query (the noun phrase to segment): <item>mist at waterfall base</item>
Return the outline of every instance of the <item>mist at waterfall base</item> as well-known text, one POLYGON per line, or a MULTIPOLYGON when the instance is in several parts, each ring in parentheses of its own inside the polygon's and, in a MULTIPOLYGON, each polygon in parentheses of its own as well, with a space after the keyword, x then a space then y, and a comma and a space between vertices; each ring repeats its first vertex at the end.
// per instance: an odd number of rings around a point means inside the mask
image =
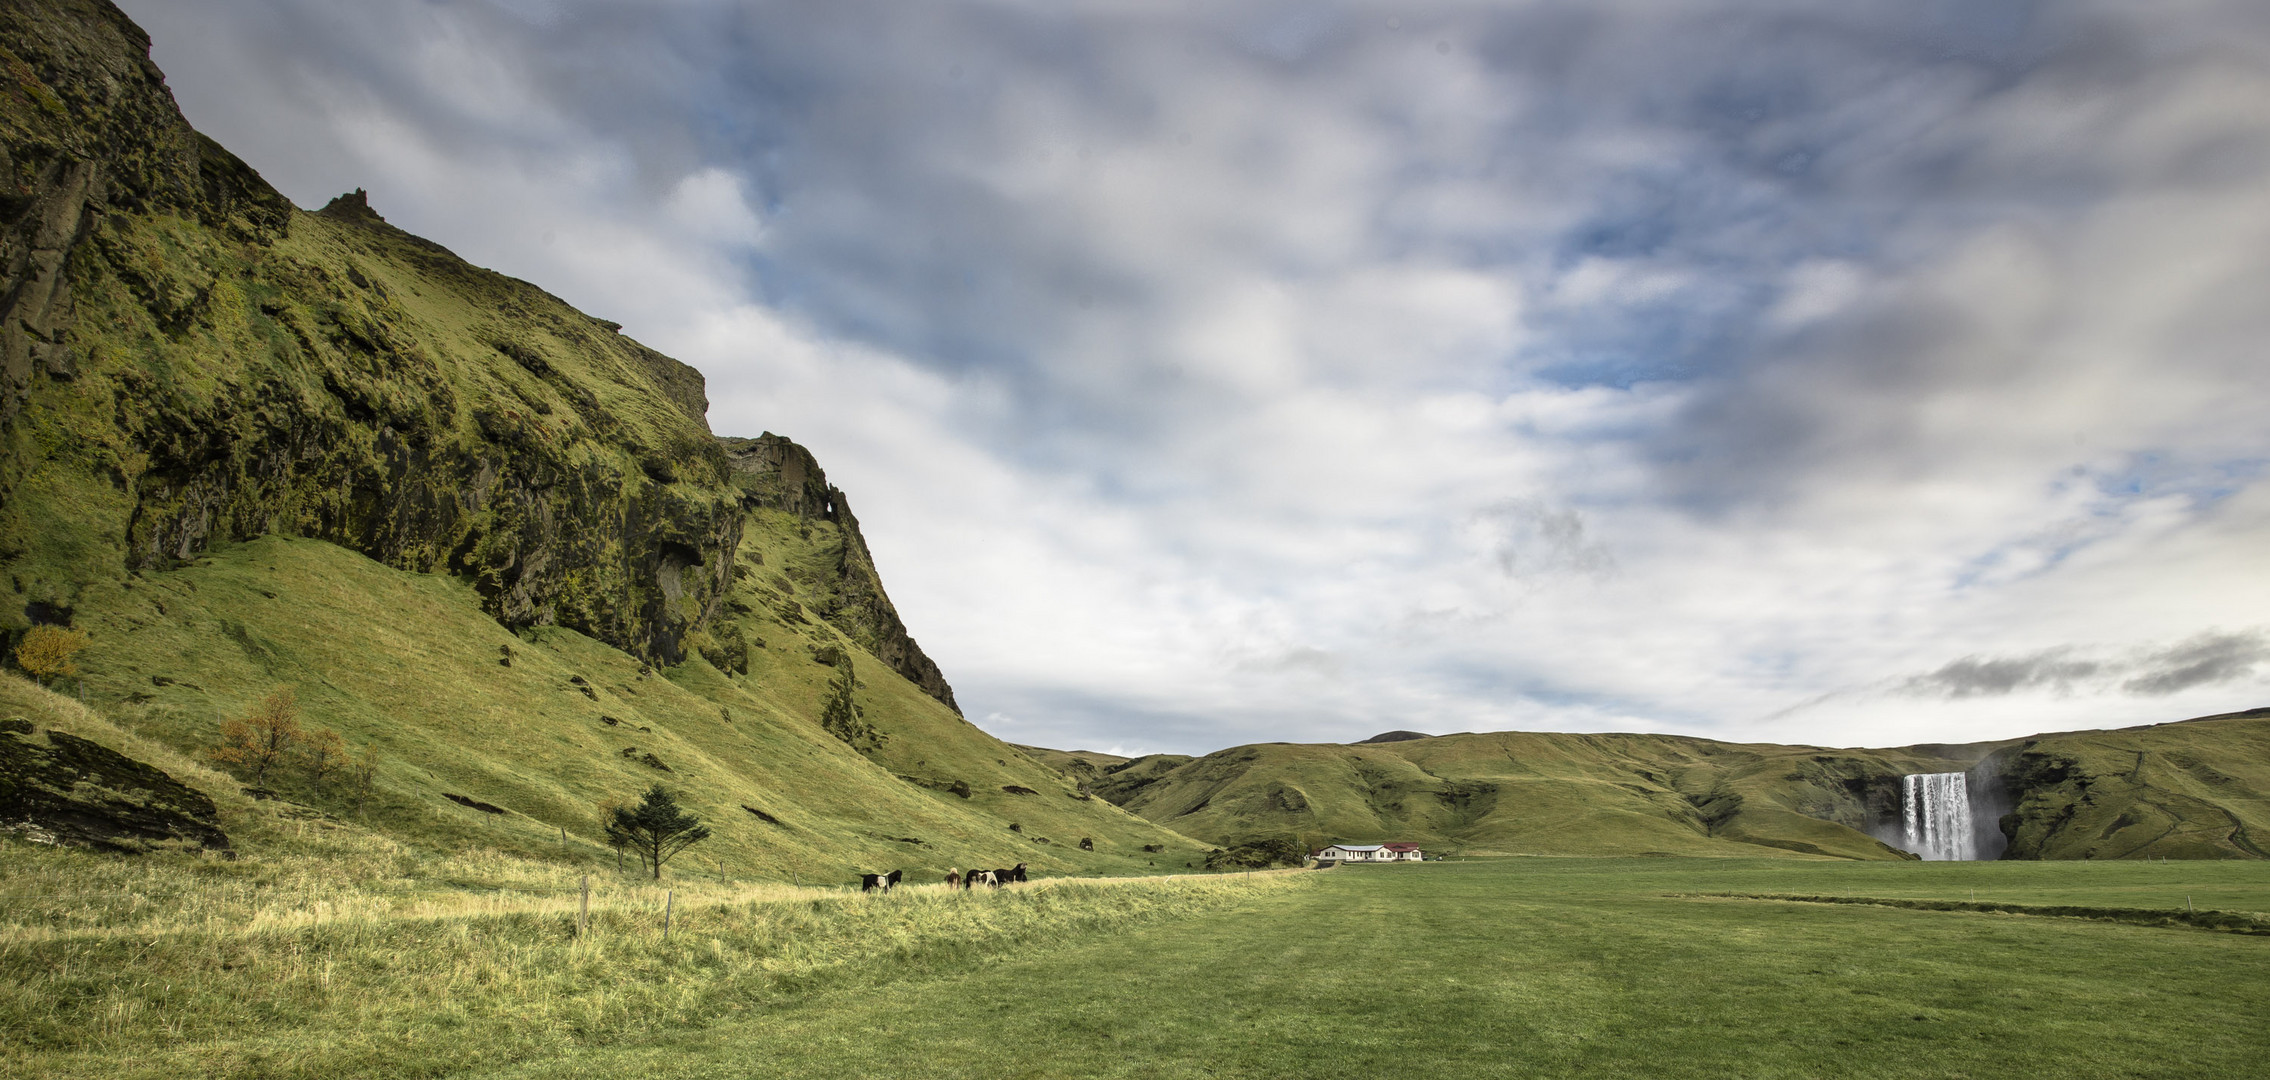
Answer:
POLYGON ((1999 859, 2007 848, 2007 838, 2001 832, 1999 821, 2002 809, 1995 784, 1974 784, 1966 772, 1911 774, 1901 777, 1901 822, 1896 836, 1881 837, 1888 843, 1919 856, 1924 861, 1970 861, 1999 859))

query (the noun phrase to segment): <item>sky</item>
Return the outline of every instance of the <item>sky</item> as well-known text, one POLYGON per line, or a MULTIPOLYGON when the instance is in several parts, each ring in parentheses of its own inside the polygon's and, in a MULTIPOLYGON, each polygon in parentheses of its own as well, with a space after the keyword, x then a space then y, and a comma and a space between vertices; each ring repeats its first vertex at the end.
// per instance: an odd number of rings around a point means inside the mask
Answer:
POLYGON ((1649 731, 1842 747, 1954 742, 2156 722, 2270 704, 2270 8, 2257 0, 1754 2, 709 2, 705 0, 118 0, 143 27, 186 115, 307 208, 359 187, 391 222, 551 292, 704 372, 718 434, 784 434, 810 447, 855 508, 894 602, 974 723, 1012 742, 1122 752, 1204 752, 1251 741, 1354 741, 1382 731, 1649 731))

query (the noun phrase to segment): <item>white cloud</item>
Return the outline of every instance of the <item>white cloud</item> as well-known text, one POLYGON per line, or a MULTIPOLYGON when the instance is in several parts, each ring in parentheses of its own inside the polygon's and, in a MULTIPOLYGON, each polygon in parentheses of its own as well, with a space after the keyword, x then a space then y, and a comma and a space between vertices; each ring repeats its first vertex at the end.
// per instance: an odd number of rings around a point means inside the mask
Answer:
POLYGON ((860 513, 895 601, 967 705, 1018 741, 1202 750, 1253 739, 1357 739, 1384 729, 1635 728, 1844 744, 1968 739, 2256 705, 2270 682, 2201 635, 2246 633, 2270 599, 2263 536, 2270 229, 2270 32, 2247 5, 2200 3, 2178 20, 2089 3, 1976 19, 1933 9, 1778 4, 1451 5, 1384 21, 1354 7, 1230 15, 1202 5, 868 7, 691 3, 663 6, 133 2, 193 119, 306 203, 361 185, 395 222, 557 293, 706 372, 719 432, 781 431, 810 445, 860 513), (2010 675, 2008 692, 1925 697, 1883 690, 1929 674, 2010 675), (2212 680, 2145 663, 2195 641, 2212 680), (2125 675, 2082 678, 2055 658, 2081 656, 2125 675))

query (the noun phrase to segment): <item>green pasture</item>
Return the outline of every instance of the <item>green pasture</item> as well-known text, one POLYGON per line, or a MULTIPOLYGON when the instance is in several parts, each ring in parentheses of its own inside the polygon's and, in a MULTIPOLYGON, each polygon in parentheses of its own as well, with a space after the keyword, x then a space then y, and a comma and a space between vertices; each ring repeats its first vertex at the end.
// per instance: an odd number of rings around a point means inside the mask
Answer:
POLYGON ((1508 859, 1318 872, 1306 888, 1257 895, 1244 903, 1043 948, 992 965, 815 993, 748 1019, 476 1074, 514 1078, 890 1076, 999 1077, 2241 1077, 2261 1075, 2270 1051, 2270 937, 2030 916, 1693 897, 1704 892, 1827 894, 2085 906, 2270 910, 2270 865, 2254 862, 1920 864, 1660 859, 1508 859))
POLYGON ((739 1017, 769 1014, 840 986, 884 987, 911 978, 981 970, 1029 953, 1302 887, 1299 874, 1136 879, 1053 878, 994 891, 950 891, 934 883, 874 896, 846 888, 695 881, 667 889, 595 877, 587 902, 579 878, 493 852, 446 859, 422 857, 380 840, 344 835, 249 869, 165 857, 148 864, 0 844, 11 872, 0 885, 0 1078, 399 1077, 470 1076, 485 1067, 711 1028, 739 1017))

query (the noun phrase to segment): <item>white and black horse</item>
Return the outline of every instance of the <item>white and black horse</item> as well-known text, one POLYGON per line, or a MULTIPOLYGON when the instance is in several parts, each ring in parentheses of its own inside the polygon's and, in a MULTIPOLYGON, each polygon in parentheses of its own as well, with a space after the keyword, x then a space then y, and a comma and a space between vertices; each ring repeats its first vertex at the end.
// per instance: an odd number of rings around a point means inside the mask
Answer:
POLYGON ((862 893, 880 890, 887 893, 902 879, 902 871, 894 870, 886 874, 865 874, 861 875, 862 893))

